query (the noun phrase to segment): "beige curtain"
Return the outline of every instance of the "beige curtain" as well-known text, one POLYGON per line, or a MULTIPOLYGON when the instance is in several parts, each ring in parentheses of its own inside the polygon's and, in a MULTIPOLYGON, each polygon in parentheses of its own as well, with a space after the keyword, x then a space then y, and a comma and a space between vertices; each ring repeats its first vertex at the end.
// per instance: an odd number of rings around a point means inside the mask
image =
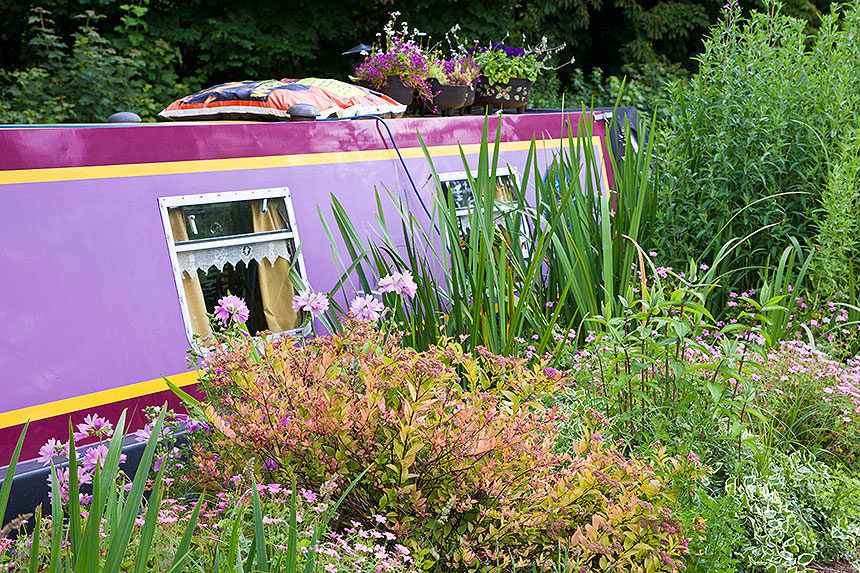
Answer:
MULTIPOLYGON (((182 281, 193 333, 205 338, 212 334, 209 322, 201 285, 196 271, 193 276, 189 276, 187 272, 183 272, 182 281)), ((169 209, 169 219, 175 243, 188 240, 186 224, 182 208, 169 209)))
POLYGON ((512 197, 511 192, 508 186, 508 181, 497 177, 494 196, 496 200, 507 202, 512 202, 512 197))
MULTIPOLYGON (((280 257, 274 262, 265 260, 258 261, 259 283, 264 313, 268 329, 274 333, 297 328, 301 325, 301 317, 292 308, 292 302, 295 292, 289 277, 291 263, 280 257)), ((262 211, 263 201, 254 201, 252 208, 254 233, 286 229, 287 214, 284 202, 281 198, 268 200, 266 213, 262 211)))

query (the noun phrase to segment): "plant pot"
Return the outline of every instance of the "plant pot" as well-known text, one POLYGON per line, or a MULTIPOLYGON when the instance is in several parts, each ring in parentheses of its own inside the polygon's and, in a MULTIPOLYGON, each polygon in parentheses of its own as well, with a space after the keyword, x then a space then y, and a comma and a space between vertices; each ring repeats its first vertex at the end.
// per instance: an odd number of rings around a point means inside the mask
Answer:
POLYGON ((428 81, 431 91, 435 94, 431 102, 428 107, 435 107, 437 112, 443 115, 450 115, 452 111, 461 108, 465 105, 466 99, 471 87, 467 85, 451 85, 441 84, 436 78, 430 78, 428 81))
POLYGON ((474 104, 483 107, 505 109, 516 109, 518 113, 523 113, 529 99, 533 82, 525 78, 511 78, 508 82, 490 84, 482 75, 476 94, 474 104))
POLYGON ((392 76, 387 76, 384 84, 380 87, 374 87, 370 82, 363 80, 359 80, 355 82, 356 84, 383 94, 404 105, 409 105, 413 102, 414 96, 414 89, 405 85, 399 76, 394 75, 392 76))

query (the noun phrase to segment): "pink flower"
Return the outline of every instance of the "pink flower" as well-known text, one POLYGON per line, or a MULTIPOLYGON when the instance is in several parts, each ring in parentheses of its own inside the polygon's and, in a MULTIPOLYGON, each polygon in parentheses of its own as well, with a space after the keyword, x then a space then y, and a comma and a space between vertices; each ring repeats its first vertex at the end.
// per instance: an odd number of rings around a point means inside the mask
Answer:
POLYGON ((40 448, 38 461, 48 464, 55 458, 65 456, 66 449, 62 443, 52 437, 40 448))
POLYGON ((244 301, 244 300, 234 295, 231 295, 220 298, 214 312, 215 316, 220 319, 225 327, 229 324, 230 319, 233 318, 236 322, 243 323, 247 321, 249 314, 249 310, 244 301))
MULTIPOLYGON (((103 444, 97 444, 99 445, 87 449, 81 463, 85 472, 91 472, 97 465, 102 469, 108 452, 108 447, 103 444)), ((126 454, 120 454, 120 463, 123 463, 126 459, 126 454)))
POLYGON ((379 291, 383 293, 388 292, 394 292, 401 296, 409 298, 413 297, 417 291, 417 286, 413 279, 411 272, 407 270, 401 273, 397 272, 388 275, 380 280, 378 284, 379 291))
MULTIPOLYGON (((145 427, 136 431, 131 435, 135 435, 135 441, 139 443, 143 443, 148 442, 151 436, 152 427, 148 423, 145 427)), ((159 442, 161 438, 159 435, 159 442)))
POLYGON ((323 293, 319 293, 311 292, 310 289, 305 289, 293 297, 292 307, 294 311, 298 312, 300 310, 310 312, 315 315, 320 315, 326 312, 329 307, 329 302, 327 296, 323 293))
POLYGON ((350 303, 349 310, 357 320, 368 320, 375 321, 379 319, 381 314, 385 308, 383 304, 371 295, 367 295, 357 297, 350 303))
POLYGON ((91 435, 106 436, 113 428, 112 423, 105 418, 100 417, 96 414, 91 414, 86 416, 83 423, 77 424, 78 431, 73 434, 76 441, 81 440, 91 435))

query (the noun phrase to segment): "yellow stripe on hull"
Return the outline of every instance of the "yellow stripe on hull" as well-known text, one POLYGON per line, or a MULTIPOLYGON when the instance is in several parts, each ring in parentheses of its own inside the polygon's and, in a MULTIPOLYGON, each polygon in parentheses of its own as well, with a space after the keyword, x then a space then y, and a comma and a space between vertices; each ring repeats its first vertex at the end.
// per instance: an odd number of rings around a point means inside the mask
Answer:
MULTIPOLYGON (((92 166, 0 171, 0 184, 66 181, 92 179, 133 177, 258 169, 389 160, 397 159, 395 150, 374 150, 316 153, 220 159, 92 166)), ((431 157, 459 155, 461 146, 464 153, 473 154, 479 152, 480 144, 436 146, 429 148, 431 157)), ((529 149, 532 141, 501 142, 500 151, 523 151, 529 149)), ((405 159, 424 157, 424 151, 421 147, 401 148, 401 153, 405 159)), ((568 140, 564 139, 548 139, 536 142, 538 149, 556 148, 568 140)), ((592 142, 599 146, 601 140, 599 136, 592 136, 592 142)), ((602 148, 598 147, 599 156, 602 163, 602 148)))
MULTIPOLYGON (((45 419, 86 409, 95 408, 102 405, 131 399, 166 390, 169 388, 162 377, 157 379, 106 390, 20 409, 0 414, 0 429, 24 424, 29 420, 33 421, 45 419)), ((172 383, 180 387, 186 386, 196 383, 200 374, 200 371, 190 371, 169 377, 172 383)))

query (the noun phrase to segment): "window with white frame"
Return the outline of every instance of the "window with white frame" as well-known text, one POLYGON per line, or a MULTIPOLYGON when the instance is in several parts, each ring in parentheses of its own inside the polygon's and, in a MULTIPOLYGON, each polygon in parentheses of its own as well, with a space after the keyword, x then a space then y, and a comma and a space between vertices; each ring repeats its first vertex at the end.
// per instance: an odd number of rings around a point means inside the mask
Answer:
MULTIPOLYGON (((469 214, 475 205, 475 200, 467 173, 463 171, 438 174, 445 195, 450 194, 454 204, 460 238, 464 243, 468 243, 470 228, 469 214)), ((493 219, 501 225, 506 212, 513 208, 516 191, 516 172, 507 166, 499 166, 496 170, 496 183, 494 197, 493 219)), ((529 246, 524 241, 520 248, 525 259, 529 259, 529 246)), ((510 234, 508 229, 501 229, 510 243, 510 234)), ((477 172, 471 171, 471 176, 476 178, 477 172)), ((522 232, 518 234, 524 237, 526 233, 522 232)))
POLYGON ((285 188, 262 189, 159 198, 159 202, 186 330, 190 341, 195 334, 204 337, 211 333, 207 315, 212 313, 219 299, 229 293, 244 298, 250 312, 246 325, 252 334, 262 331, 297 333, 302 323, 302 316, 292 309, 292 299, 295 294, 291 274, 305 275, 303 259, 297 249, 299 241, 289 190, 285 188))

